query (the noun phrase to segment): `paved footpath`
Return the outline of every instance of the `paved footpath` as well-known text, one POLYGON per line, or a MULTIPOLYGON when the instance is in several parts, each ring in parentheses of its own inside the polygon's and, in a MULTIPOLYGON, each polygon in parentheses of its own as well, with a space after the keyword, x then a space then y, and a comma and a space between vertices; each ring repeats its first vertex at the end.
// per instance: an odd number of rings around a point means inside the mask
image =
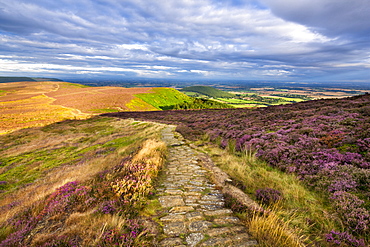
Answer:
POLYGON ((185 144, 174 137, 173 128, 167 126, 162 133, 163 139, 169 146, 169 156, 164 179, 158 190, 159 196, 159 201, 167 214, 159 219, 162 223, 164 235, 161 237, 160 246, 256 246, 257 242, 251 239, 247 232, 246 228, 238 218, 234 216, 232 211, 224 207, 224 198, 220 191, 216 189, 207 177, 207 171, 200 166, 197 161, 197 152, 185 144))

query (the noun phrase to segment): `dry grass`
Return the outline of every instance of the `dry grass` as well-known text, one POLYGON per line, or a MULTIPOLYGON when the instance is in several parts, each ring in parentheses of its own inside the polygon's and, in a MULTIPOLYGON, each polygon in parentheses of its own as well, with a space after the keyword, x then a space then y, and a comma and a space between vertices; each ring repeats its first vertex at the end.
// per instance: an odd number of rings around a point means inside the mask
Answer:
POLYGON ((138 153, 133 157, 132 162, 144 162, 158 166, 162 166, 164 162, 165 157, 162 155, 166 152, 167 148, 166 144, 164 142, 155 140, 154 139, 150 139, 146 141, 145 141, 142 147, 138 153))
POLYGON ((44 126, 48 124, 67 119, 74 119, 76 116, 73 109, 68 108, 61 106, 51 105, 54 100, 44 95, 40 95, 25 99, 3 102, 0 102, 0 134, 4 134, 18 129, 31 127, 44 126))
POLYGON ((283 222, 276 214, 274 209, 272 207, 263 214, 255 212, 247 223, 249 231, 254 238, 258 240, 260 246, 273 247, 277 246, 296 247, 301 247, 305 246, 304 241, 307 239, 301 235, 299 236, 297 233, 290 230, 289 222, 283 222))

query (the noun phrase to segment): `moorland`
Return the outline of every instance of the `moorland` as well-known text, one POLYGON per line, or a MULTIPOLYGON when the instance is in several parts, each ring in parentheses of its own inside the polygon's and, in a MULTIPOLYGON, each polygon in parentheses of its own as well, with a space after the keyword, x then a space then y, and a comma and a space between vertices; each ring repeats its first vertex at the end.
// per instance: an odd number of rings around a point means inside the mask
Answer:
POLYGON ((172 88, 154 88, 150 87, 140 88, 106 87, 93 87, 55 80, 53 81, 21 81, 6 83, 0 83, 0 134, 28 127, 42 126, 67 119, 85 119, 94 115, 108 112, 131 111, 147 111, 179 109, 225 108, 232 107, 225 104, 203 99, 198 99, 192 98, 172 88))
POLYGON ((36 82, 28 83, 20 82, 0 84, 1 114, 4 134, 0 136, 0 246, 150 246, 154 237, 150 232, 151 226, 146 219, 157 214, 160 207, 156 193, 156 184, 164 174, 167 151, 160 134, 166 124, 177 125, 176 130, 184 136, 193 147, 210 156, 214 163, 232 178, 231 182, 264 208, 264 212, 253 212, 236 198, 226 196, 226 203, 248 227, 258 222, 256 230, 251 233, 261 246, 274 246, 283 238, 295 238, 294 245, 288 242, 283 246, 369 246, 370 206, 370 94, 364 94, 351 97, 315 100, 257 108, 185 110, 170 110, 180 106, 194 106, 194 100, 172 88, 138 88, 90 87, 58 81, 36 82))

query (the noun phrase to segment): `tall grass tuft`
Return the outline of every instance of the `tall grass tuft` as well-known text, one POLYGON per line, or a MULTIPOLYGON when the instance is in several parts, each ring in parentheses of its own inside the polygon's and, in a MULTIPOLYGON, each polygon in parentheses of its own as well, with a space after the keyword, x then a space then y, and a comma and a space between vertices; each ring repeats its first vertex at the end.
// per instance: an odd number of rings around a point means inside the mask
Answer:
POLYGON ((306 246, 302 243, 306 238, 302 236, 299 236, 295 233, 291 231, 288 225, 289 222, 283 222, 274 212, 273 208, 262 213, 255 212, 247 223, 249 230, 250 234, 258 241, 261 246, 272 247, 278 246, 291 247, 297 247, 306 246))

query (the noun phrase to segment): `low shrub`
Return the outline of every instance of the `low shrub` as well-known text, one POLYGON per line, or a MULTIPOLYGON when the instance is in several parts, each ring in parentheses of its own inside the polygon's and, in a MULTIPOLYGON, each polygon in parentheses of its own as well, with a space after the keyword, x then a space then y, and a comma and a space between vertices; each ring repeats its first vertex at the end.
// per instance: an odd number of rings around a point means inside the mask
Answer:
POLYGON ((262 204, 271 205, 276 203, 281 200, 283 199, 282 194, 280 191, 270 188, 264 188, 262 189, 257 189, 255 195, 257 200, 261 202, 262 204))

